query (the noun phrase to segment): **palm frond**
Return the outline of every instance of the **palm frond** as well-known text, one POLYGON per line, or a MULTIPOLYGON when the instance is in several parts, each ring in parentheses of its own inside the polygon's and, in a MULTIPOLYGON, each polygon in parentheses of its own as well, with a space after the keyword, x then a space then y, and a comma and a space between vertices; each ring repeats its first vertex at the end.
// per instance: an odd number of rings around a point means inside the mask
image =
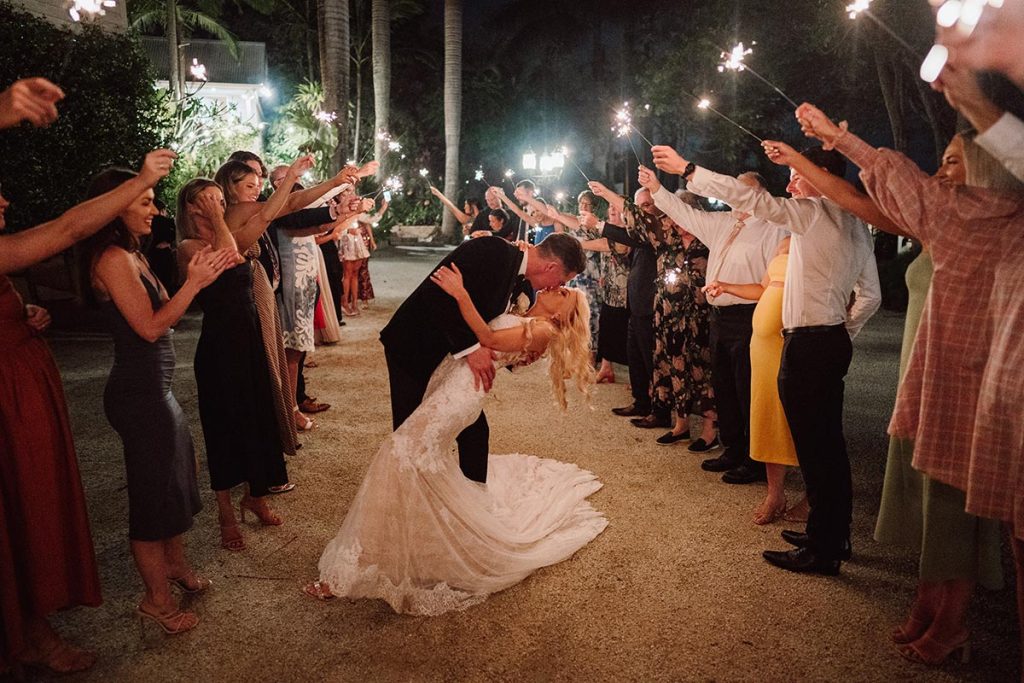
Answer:
POLYGON ((179 7, 181 15, 181 24, 189 28, 202 30, 225 42, 231 55, 237 59, 239 55, 238 39, 229 29, 212 17, 204 13, 191 9, 179 7))

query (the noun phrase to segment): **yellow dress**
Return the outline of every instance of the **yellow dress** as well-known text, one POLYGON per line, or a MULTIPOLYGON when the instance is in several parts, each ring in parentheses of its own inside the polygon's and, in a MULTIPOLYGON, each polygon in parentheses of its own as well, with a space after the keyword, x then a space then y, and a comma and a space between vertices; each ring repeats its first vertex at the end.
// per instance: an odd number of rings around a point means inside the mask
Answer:
POLYGON ((750 453, 751 459, 762 462, 792 466, 798 466, 795 448, 779 395, 777 382, 783 346, 782 327, 783 287, 777 285, 785 282, 788 259, 787 253, 777 256, 770 261, 767 268, 770 282, 757 304, 752 320, 753 332, 750 343, 751 373, 750 453))

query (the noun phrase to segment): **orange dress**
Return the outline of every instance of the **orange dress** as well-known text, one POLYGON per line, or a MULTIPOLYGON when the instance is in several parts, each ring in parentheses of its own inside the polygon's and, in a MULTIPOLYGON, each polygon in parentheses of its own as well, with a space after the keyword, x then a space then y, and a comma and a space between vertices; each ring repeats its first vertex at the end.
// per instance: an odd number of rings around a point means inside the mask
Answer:
POLYGON ((0 275, 0 663, 12 660, 25 646, 25 619, 44 616, 61 609, 79 605, 97 606, 101 601, 100 587, 83 491, 59 372, 45 342, 26 324, 23 302, 8 278, 0 275))

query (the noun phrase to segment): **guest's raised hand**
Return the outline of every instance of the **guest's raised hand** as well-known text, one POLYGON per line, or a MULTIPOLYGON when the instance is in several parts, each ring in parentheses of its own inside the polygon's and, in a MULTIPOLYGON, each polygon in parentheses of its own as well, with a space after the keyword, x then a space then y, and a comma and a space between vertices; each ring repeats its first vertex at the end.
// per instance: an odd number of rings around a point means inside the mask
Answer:
POLYGON ((462 295, 466 294, 461 273, 456 264, 453 263, 449 266, 443 266, 436 270, 429 278, 439 287, 454 298, 458 299, 462 295))
POLYGON ((358 183, 359 179, 358 173, 360 169, 353 165, 347 165, 339 171, 333 179, 339 184, 347 184, 354 185, 358 183))
POLYGON ((140 169, 138 176, 144 182, 147 187, 153 187, 161 180, 169 174, 177 157, 176 153, 168 149, 160 149, 149 152, 146 156, 140 169))
POLYGON ((830 120, 822 111, 812 104, 804 103, 799 106, 796 111, 796 117, 805 135, 829 143, 842 133, 842 129, 830 120))
POLYGON ((36 334, 41 334, 50 326, 52 319, 50 315, 46 309, 36 305, 29 304, 25 306, 26 322, 36 334))
POLYGON ((213 223, 223 220, 225 213, 225 206, 222 197, 218 192, 212 191, 204 191, 196 196, 192 204, 193 213, 213 223))
POLYGON ((596 195, 607 200, 615 195, 609 188, 599 181, 590 181, 588 184, 589 189, 596 195))
POLYGON ((638 167, 638 183, 653 194, 661 189, 661 184, 653 170, 652 170, 642 165, 638 167))
POLYGON ((14 127, 23 121, 27 121, 38 127, 44 127, 54 122, 58 117, 56 103, 66 96, 59 87, 46 79, 37 77, 18 80, 0 94, 0 128, 14 127))
POLYGON ((363 213, 368 212, 373 210, 375 206, 375 201, 371 198, 362 198, 360 202, 360 206, 359 210, 363 213))
POLYGON ((314 165, 314 159, 312 155, 303 155, 294 160, 288 169, 288 175, 293 181, 298 178, 311 169, 314 165))
POLYGON ((593 213, 583 211, 580 215, 580 225, 584 228, 591 231, 596 229, 599 221, 598 217, 593 213))
POLYGON ((492 186, 488 189, 500 198, 505 198, 506 196, 504 189, 498 186, 492 186))
POLYGON ((427 184, 432 195, 438 198, 443 197, 443 193, 437 188, 431 184, 427 184))
POLYGON ((379 170, 380 166, 380 162, 376 160, 372 160, 358 168, 356 175, 360 178, 368 177, 376 174, 379 170))
POLYGON ((651 148, 655 166, 659 169, 665 172, 677 175, 682 175, 688 166, 689 162, 670 146, 660 145, 656 145, 651 148))
POLYGON ((785 142, 766 140, 762 142, 762 146, 767 156, 773 163, 784 166, 790 166, 799 158, 800 154, 785 142))

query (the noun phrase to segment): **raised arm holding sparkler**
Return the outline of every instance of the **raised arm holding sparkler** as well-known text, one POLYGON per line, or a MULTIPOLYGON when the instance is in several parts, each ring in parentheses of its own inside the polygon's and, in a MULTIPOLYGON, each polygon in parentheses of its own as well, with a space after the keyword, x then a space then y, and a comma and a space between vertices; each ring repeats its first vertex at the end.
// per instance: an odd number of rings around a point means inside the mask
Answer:
POLYGON ((23 121, 27 121, 37 127, 45 127, 56 121, 59 115, 55 104, 66 96, 58 86, 45 79, 36 77, 19 80, 0 93, 0 128, 14 127, 23 121))

